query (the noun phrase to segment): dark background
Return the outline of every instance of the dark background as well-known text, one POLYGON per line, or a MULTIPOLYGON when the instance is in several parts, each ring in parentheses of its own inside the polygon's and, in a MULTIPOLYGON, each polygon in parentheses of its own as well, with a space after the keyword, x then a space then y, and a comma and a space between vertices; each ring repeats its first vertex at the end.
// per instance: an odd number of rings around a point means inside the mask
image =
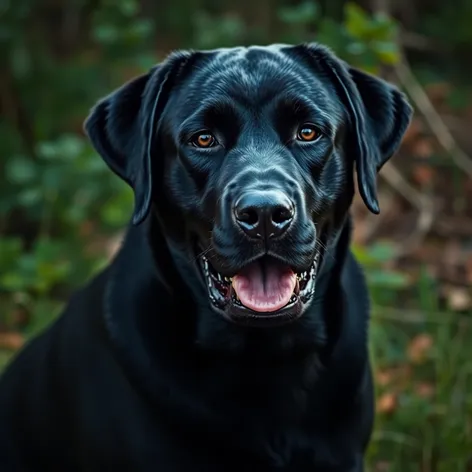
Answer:
POLYGON ((369 470, 381 472, 472 472, 472 343, 471 326, 472 290, 472 93, 470 84, 472 56, 472 0, 373 0, 351 3, 340 0, 309 1, 287 0, 4 0, 0 5, 0 367, 31 336, 50 323, 71 291, 103 266, 116 249, 132 208, 132 192, 107 169, 84 137, 81 124, 95 101, 124 81, 146 70, 175 47, 206 48, 255 43, 315 41, 325 42, 349 62, 398 83, 410 97, 417 113, 399 153, 380 173, 381 216, 370 216, 358 200, 353 207, 356 221, 354 249, 367 271, 374 304, 371 332, 371 344, 377 388, 377 425, 369 452, 369 470))

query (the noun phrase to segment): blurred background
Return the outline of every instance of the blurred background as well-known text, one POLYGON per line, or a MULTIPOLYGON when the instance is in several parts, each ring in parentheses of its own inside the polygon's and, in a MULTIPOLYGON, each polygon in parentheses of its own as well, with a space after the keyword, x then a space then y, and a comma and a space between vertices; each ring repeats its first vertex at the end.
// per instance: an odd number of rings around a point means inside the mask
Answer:
POLYGON ((398 155, 383 169, 379 178, 381 216, 371 216, 357 200, 353 210, 356 222, 353 247, 368 275, 373 301, 371 344, 377 388, 377 422, 367 461, 371 472, 472 472, 472 177, 472 0, 365 0, 353 3, 342 0, 240 0, 235 3, 228 0, 3 0, 0 5, 0 369, 30 337, 43 329, 55 318, 68 295, 107 262, 119 245, 121 235, 131 213, 133 198, 130 189, 110 172, 83 136, 82 123, 94 101, 126 80, 146 70, 174 48, 209 48, 253 43, 323 41, 350 63, 397 83, 408 94, 417 112, 398 155))

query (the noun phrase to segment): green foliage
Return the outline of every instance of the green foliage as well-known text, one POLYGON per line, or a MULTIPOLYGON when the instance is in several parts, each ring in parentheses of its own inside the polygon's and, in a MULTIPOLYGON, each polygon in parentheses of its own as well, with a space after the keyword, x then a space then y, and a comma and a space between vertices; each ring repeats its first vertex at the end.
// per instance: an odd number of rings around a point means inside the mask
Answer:
POLYGON ((238 16, 229 16, 220 18, 218 22, 204 11, 198 11, 195 17, 195 29, 194 48, 209 49, 216 47, 228 47, 237 44, 244 44, 248 33, 247 28, 243 21, 238 16))
POLYGON ((316 31, 316 40, 329 46, 339 55, 351 63, 371 72, 377 72, 379 65, 394 65, 399 59, 399 51, 397 43, 397 24, 389 17, 382 14, 370 15, 358 5, 352 2, 346 3, 344 7, 344 21, 340 23, 333 19, 322 15, 316 3, 308 0, 296 6, 282 8, 278 11, 280 20, 289 26, 289 32, 284 39, 288 42, 298 42, 302 39, 308 41, 313 39, 313 31, 316 31))

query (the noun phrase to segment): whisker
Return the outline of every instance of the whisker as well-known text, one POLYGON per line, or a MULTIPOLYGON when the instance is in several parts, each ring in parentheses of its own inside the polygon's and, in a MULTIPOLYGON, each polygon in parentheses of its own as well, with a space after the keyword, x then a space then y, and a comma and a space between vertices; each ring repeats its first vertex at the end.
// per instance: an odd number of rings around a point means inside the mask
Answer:
POLYGON ((208 246, 207 248, 199 253, 193 258, 190 260, 193 262, 197 261, 200 257, 206 256, 210 254, 214 249, 212 246, 208 246))
POLYGON ((325 255, 329 256, 335 263, 336 259, 336 258, 334 254, 329 250, 328 246, 319 239, 317 237, 316 242, 325 252, 325 255))

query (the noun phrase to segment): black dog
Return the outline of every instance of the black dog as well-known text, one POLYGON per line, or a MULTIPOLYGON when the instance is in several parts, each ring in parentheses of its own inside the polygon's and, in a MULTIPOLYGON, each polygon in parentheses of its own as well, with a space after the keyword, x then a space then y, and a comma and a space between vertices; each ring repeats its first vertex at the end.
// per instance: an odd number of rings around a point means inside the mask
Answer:
POLYGON ((373 392, 367 345, 369 302, 363 273, 349 251, 350 227, 348 213, 354 192, 354 165, 362 198, 370 210, 377 214, 376 173, 397 148, 410 120, 412 110, 399 90, 338 60, 324 46, 312 45, 279 45, 177 53, 99 102, 84 125, 93 145, 113 171, 135 189, 135 213, 124 243, 111 265, 74 296, 62 316, 47 331, 28 345, 8 368, 0 384, 0 471, 115 472, 119 471, 200 472, 281 471, 360 472, 373 423, 373 392))

